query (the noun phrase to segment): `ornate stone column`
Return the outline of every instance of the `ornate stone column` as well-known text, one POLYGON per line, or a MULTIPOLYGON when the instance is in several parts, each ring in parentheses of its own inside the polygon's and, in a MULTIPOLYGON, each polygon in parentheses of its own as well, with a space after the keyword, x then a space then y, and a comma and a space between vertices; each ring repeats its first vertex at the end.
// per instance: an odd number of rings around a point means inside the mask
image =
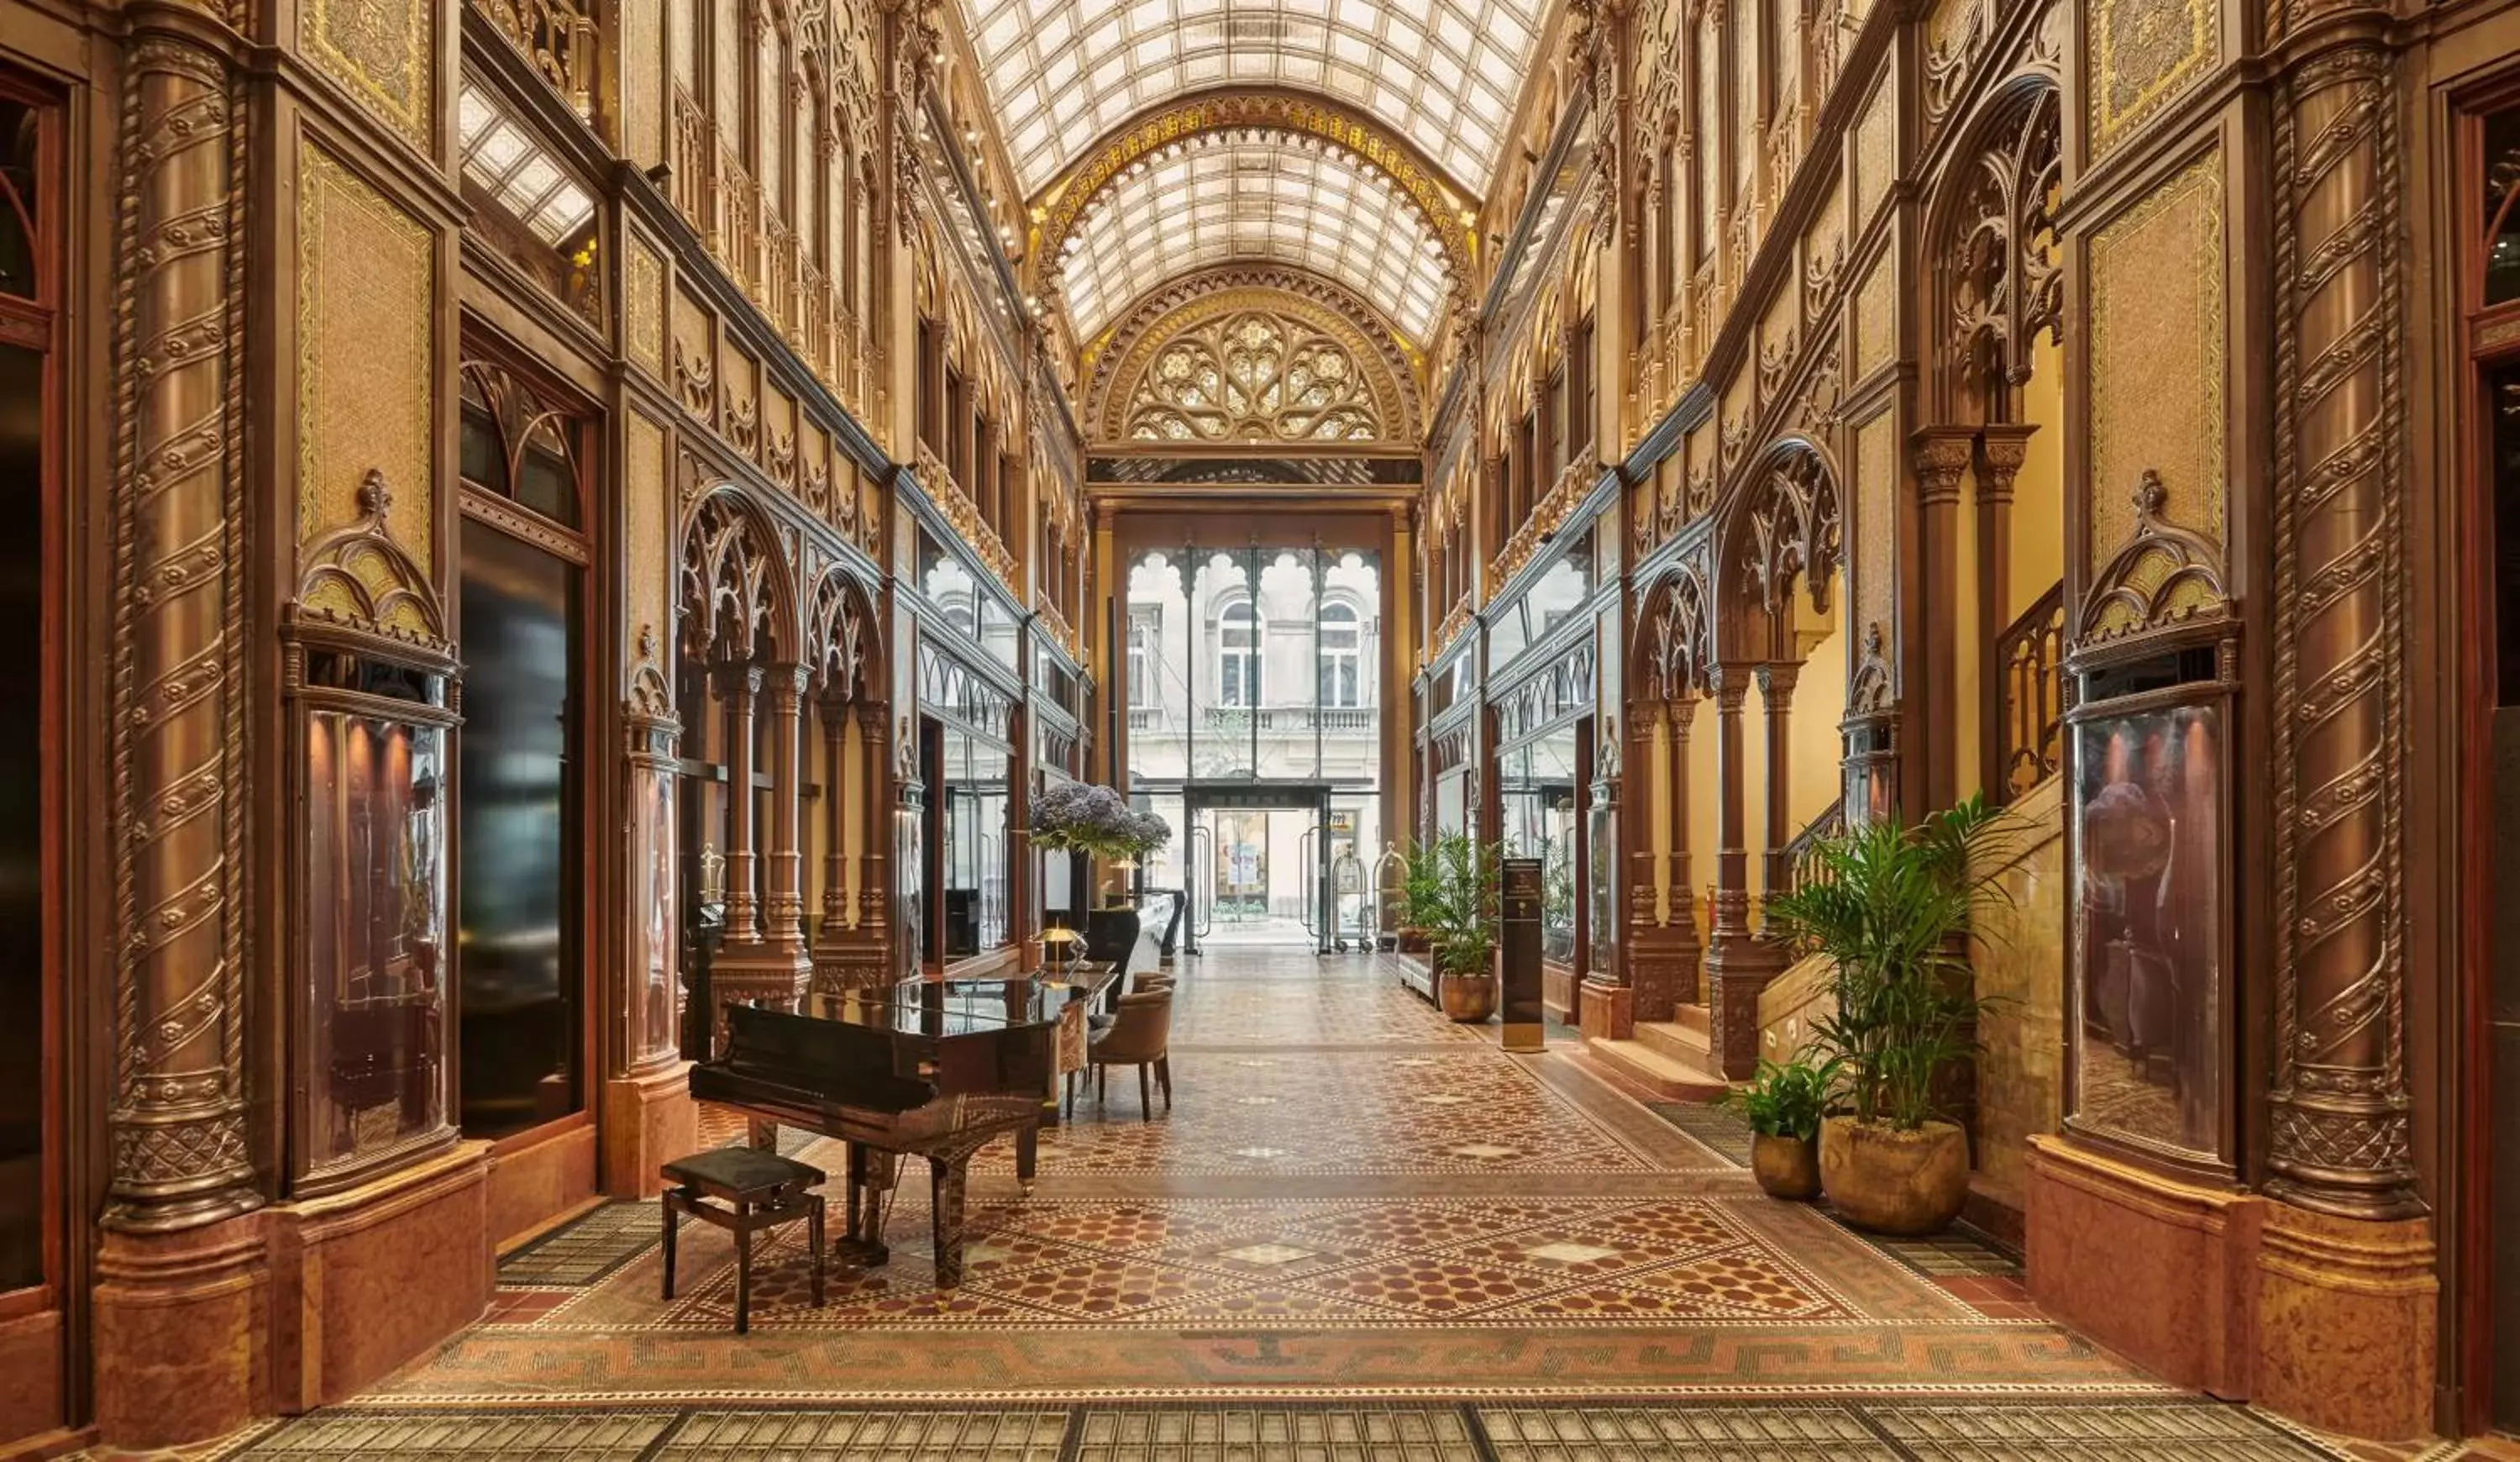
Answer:
POLYGON ((1763 696, 1767 748, 1767 817, 1764 888, 1764 897, 1773 897, 1785 886, 1791 874, 1788 847, 1799 830, 1792 824, 1789 735, 1791 703, 1800 665, 1787 663, 1773 663, 1760 666, 1755 673, 1763 696))
POLYGON ((1697 929, 1693 854, 1690 838, 1692 786, 1690 749, 1691 732, 1701 700, 1694 698, 1667 706, 1672 764, 1672 780, 1669 800, 1673 831, 1670 857, 1670 885, 1675 893, 1670 921, 1679 977, 1672 989, 1673 1003, 1705 1003, 1706 996, 1702 984, 1703 944, 1697 929))
POLYGON ((833 698, 821 701, 817 720, 822 730, 825 753, 824 798, 825 846, 820 931, 826 934, 846 928, 853 923, 848 889, 848 812, 853 802, 863 801, 851 784, 847 751, 847 734, 854 714, 848 703, 833 698))
POLYGON ((802 796, 801 705, 809 672, 801 665, 780 665, 769 668, 761 677, 768 698, 768 749, 773 789, 763 897, 765 943, 786 950, 803 950, 800 814, 802 796))
POLYGON ((245 120, 227 59, 197 38, 207 26, 186 6, 148 7, 136 17, 120 136, 125 168, 118 202, 116 556, 112 710, 114 999, 109 1227, 137 1233, 206 1225, 260 1206, 247 1123, 244 909, 247 649, 246 464, 241 434, 245 120))
POLYGON ((678 726, 666 678, 656 664, 654 633, 644 631, 623 716, 625 731, 625 907, 621 912, 624 956, 615 1035, 606 1043, 610 1059, 598 1136, 604 1191, 615 1197, 644 1197, 660 1187, 659 1165, 694 1149, 696 1119, 681 1052, 680 916, 678 823, 678 726))
POLYGON ((755 700, 764 683, 761 667, 747 663, 722 663, 713 670, 712 681, 721 713, 725 746, 727 848, 724 855, 727 884, 726 945, 731 948, 759 942, 762 935, 756 869, 753 782, 755 700))
POLYGON ((1717 889, 1706 967, 1709 979, 1710 1053, 1729 1079, 1745 1079, 1754 1073, 1758 1048, 1758 994, 1779 967, 1772 951, 1753 936, 1748 919, 1745 772, 1741 711, 1753 671, 1745 664, 1718 665, 1711 677, 1718 710, 1719 846, 1717 850, 1717 889))
POLYGON ((1979 778, 1991 801, 2008 800, 2002 728, 2004 666, 1998 649, 2010 622, 2009 521, 2014 482, 2036 427, 2016 424, 1990 424, 1982 429, 1975 461, 1978 595, 1983 628, 1978 649, 1981 669, 1979 778))
POLYGON ((1912 439, 1912 459, 1916 478, 1919 519, 1921 609, 1909 622, 1911 631, 1920 636, 1926 692, 1925 747, 1920 762, 1922 800, 1927 808, 1948 807, 1958 799, 1957 750, 1951 728, 1965 710, 1958 700, 1958 575, 1965 571, 1959 561, 1958 538, 1960 481, 1974 455, 1974 428, 1930 428, 1917 431, 1912 439))
POLYGON ((2273 144, 2277 433, 2272 491, 2274 1019, 2266 1190, 2272 1198, 2262 1238, 2258 1373, 2263 1402, 2324 1428, 2366 1437, 2418 1436, 2431 1423, 2436 1293, 2432 1243, 2410 1149, 2406 1026, 2406 488, 2405 188, 2397 65, 2383 6, 2287 4, 2273 144))

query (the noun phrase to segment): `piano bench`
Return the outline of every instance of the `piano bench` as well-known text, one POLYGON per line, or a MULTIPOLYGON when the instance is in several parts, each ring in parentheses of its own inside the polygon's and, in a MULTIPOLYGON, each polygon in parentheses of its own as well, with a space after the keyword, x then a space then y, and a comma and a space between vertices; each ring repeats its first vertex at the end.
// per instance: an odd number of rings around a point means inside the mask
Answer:
POLYGON ((662 1175, 676 1185, 662 1190, 662 1299, 673 1299, 678 1217, 686 1213, 735 1234, 738 1260, 734 1331, 747 1333, 752 1233, 801 1218, 808 1223, 812 1303, 819 1308, 824 1302, 825 1246, 825 1199, 807 1190, 827 1180, 822 1169, 773 1153, 735 1145, 698 1154, 663 1165, 662 1175))

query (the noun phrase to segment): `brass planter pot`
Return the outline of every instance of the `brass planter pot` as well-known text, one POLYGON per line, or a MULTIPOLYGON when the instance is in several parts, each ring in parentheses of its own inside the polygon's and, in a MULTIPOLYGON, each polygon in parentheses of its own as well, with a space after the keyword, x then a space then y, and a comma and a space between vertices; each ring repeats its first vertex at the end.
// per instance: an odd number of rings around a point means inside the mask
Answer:
POLYGON ((1851 1117, 1832 1117, 1823 1120, 1819 1165, 1822 1187, 1836 1211, 1855 1226, 1894 1236, 1921 1236, 1940 1232, 1958 1216, 1968 1195, 1968 1155, 1964 1131, 1956 1124, 1930 1120, 1914 1131, 1899 1131, 1882 1122, 1863 1123, 1851 1117))
POLYGON ((1444 973, 1439 978, 1440 1003, 1447 1017, 1457 1023, 1469 1024, 1484 1023, 1492 1018, 1497 1008, 1497 984, 1494 975, 1444 973))
POLYGON ((1751 1157, 1753 1173, 1763 1191, 1775 1198, 1808 1202, 1822 1192, 1818 1140, 1754 1132, 1751 1157))

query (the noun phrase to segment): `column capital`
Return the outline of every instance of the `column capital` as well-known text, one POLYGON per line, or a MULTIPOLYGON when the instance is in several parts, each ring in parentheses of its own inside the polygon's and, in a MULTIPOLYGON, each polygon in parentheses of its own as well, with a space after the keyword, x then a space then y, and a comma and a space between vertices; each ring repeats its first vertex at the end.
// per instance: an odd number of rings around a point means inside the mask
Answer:
POLYGON ((807 666, 796 663, 779 663, 756 669, 757 684, 768 693, 775 708, 793 709, 810 683, 811 675, 807 666))
POLYGON ((1788 705, 1798 680, 1800 664, 1795 662, 1770 662, 1758 666, 1754 672, 1764 700, 1772 709, 1788 705))
POLYGON ((1991 424, 1981 429, 1976 459, 1977 475, 1977 494, 1980 500, 1992 504, 2007 504, 2011 501, 2014 481, 2026 459, 2029 441, 2039 429, 2035 424, 1991 424))
POLYGON ((1737 714, 1741 708, 1754 673, 1759 667, 1739 662, 1724 662, 1711 667, 1708 677, 1719 713, 1727 715, 1737 714))
POLYGON ((1927 507, 1954 505, 1958 501, 1960 477, 1972 464, 1977 432, 1974 428, 1939 427, 1919 429, 1911 437, 1912 464, 1916 476, 1919 501, 1927 507))
POLYGON ((720 662, 710 666, 709 675, 711 686, 721 697, 738 696, 748 698, 759 694, 764 685, 764 670, 759 664, 747 662, 720 662))

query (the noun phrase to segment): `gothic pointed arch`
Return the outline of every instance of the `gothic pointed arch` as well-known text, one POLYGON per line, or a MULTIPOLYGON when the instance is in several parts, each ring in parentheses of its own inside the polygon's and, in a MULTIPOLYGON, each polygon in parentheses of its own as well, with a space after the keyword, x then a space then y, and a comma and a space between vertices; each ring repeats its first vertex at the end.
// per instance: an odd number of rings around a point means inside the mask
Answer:
POLYGON ((1670 705, 1691 701, 1707 693, 1714 663, 1713 617, 1703 571, 1694 564, 1682 564, 1663 575, 1642 596, 1639 620, 1631 637, 1630 662, 1638 685, 1652 697, 1670 705))
POLYGON ((805 665, 816 696, 830 701, 866 703, 880 700, 887 683, 882 665, 880 622, 865 587, 845 571, 835 567, 822 574, 808 603, 804 626, 805 665))
POLYGON ((793 599, 779 535, 763 511, 737 484, 722 483, 699 495, 685 521, 678 571, 677 605, 683 652, 694 661, 742 662, 763 658, 776 663, 791 659, 799 639, 792 621, 793 599))
POLYGON ((1928 208, 1928 254, 1933 291, 1931 358, 1941 362, 1927 383, 1928 396, 1943 421, 1973 423, 2015 420, 2017 389, 2029 379, 2032 344, 2042 334, 2060 341, 2063 329, 2063 266, 2057 252, 2054 208, 2062 178, 2060 95, 2054 74, 2032 65, 1998 88, 1964 125, 1928 208))
POLYGON ((1825 615, 1830 608, 1830 583, 1843 558, 1843 505, 1837 475, 1816 443, 1793 436, 1772 444, 1751 466, 1742 487, 1732 495, 1717 530, 1720 612, 1733 621, 1727 642, 1746 651, 1756 651, 1763 637, 1773 648, 1780 625, 1790 622, 1795 593, 1806 592, 1815 611, 1825 615))

